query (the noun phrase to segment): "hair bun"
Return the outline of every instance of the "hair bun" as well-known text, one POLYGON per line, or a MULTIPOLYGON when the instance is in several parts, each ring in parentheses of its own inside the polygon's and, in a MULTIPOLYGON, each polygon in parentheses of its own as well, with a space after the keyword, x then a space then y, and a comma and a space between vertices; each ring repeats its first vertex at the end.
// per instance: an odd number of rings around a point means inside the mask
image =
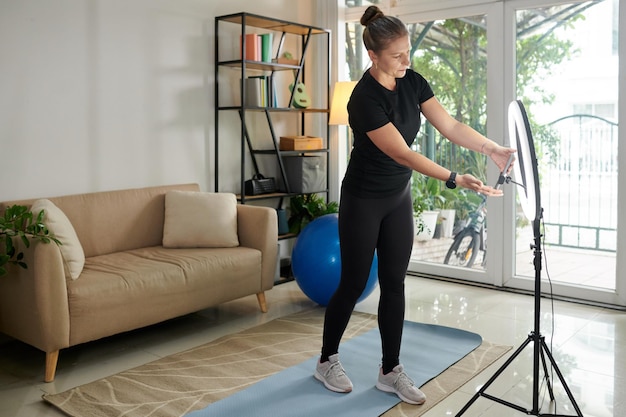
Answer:
POLYGON ((360 23, 364 26, 368 27, 367 26, 374 21, 385 16, 383 12, 376 6, 372 5, 367 8, 362 16, 360 20, 360 23))

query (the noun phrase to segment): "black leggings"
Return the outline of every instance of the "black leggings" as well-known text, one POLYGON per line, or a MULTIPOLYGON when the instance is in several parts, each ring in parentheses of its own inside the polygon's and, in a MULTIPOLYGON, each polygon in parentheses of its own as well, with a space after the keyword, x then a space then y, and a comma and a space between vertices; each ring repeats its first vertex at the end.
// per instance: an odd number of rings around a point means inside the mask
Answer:
POLYGON ((366 286, 375 249, 378 257, 378 276, 380 291, 378 311, 378 323, 381 335, 383 373, 389 373, 399 362, 405 308, 404 281, 412 249, 414 234, 411 193, 409 184, 406 189, 399 193, 385 198, 369 199, 356 197, 346 192, 342 192, 339 211, 339 230, 341 257, 341 279, 337 290, 330 300, 326 309, 321 360, 326 361, 330 355, 338 353, 339 344, 356 303, 366 286))

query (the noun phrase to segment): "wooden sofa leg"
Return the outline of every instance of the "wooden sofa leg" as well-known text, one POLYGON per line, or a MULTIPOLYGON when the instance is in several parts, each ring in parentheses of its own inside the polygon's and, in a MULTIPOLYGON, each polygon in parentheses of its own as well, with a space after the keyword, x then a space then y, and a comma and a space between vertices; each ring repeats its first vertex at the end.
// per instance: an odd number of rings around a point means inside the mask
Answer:
POLYGON ((46 352, 45 376, 44 381, 47 382, 51 382, 54 380, 59 354, 59 350, 51 352, 46 352))
POLYGON ((263 313, 267 313, 267 307, 266 300, 264 292, 261 292, 256 294, 260 308, 263 313))

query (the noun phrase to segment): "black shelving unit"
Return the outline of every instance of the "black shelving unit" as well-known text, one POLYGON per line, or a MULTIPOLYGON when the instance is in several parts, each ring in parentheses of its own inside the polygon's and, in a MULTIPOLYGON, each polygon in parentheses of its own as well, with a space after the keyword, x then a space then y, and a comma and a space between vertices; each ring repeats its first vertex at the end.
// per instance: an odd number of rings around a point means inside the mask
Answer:
MULTIPOLYGON (((242 204, 260 200, 277 199, 276 207, 281 209, 284 199, 298 194, 290 191, 283 157, 299 155, 326 154, 326 189, 314 190, 316 194, 324 193, 328 200, 329 154, 329 134, 328 121, 330 102, 330 68, 329 64, 330 30, 288 21, 243 12, 215 17, 215 140, 214 145, 215 191, 225 191, 220 189, 220 144, 223 139, 220 133, 220 116, 225 112, 237 112, 240 123, 240 133, 236 139, 228 138, 228 140, 238 140, 240 145, 240 193, 236 196, 242 204), (324 37, 321 41, 324 46, 326 56, 321 59, 316 55, 318 63, 314 68, 320 73, 315 91, 316 95, 323 94, 324 106, 301 108, 293 106, 295 87, 291 92, 286 105, 279 107, 271 105, 263 107, 247 105, 246 90, 243 86, 243 80, 252 75, 262 75, 273 78, 277 73, 287 71, 294 73, 294 86, 297 81, 305 82, 305 62, 310 51, 309 46, 313 37, 324 37), (269 62, 245 59, 245 54, 242 52, 239 59, 221 59, 220 38, 221 34, 239 37, 241 51, 246 50, 246 34, 251 33, 269 33, 278 39, 278 46, 272 51, 273 61, 269 62), (249 154, 253 173, 260 173, 257 157, 274 157, 284 189, 272 193, 253 196, 245 195, 245 182, 250 176, 250 167, 246 167, 246 158, 249 154), (323 122, 317 121, 319 125, 325 126, 322 136, 323 148, 318 150, 296 151, 283 151, 279 149, 280 136, 293 135, 307 136, 307 117, 323 117, 323 122), (239 88, 239 103, 234 105, 222 105, 220 87, 221 71, 235 71, 242 88, 239 88), (258 133, 249 128, 248 116, 253 113, 263 113, 269 132, 271 145, 261 149, 255 145, 255 137, 258 133), (287 114, 297 118, 298 132, 276 132, 273 116, 287 114), (277 62, 282 53, 283 46, 287 37, 296 37, 290 41, 299 47, 297 63, 285 63, 277 62)), ((279 238, 290 238, 294 235, 287 234, 279 238)))

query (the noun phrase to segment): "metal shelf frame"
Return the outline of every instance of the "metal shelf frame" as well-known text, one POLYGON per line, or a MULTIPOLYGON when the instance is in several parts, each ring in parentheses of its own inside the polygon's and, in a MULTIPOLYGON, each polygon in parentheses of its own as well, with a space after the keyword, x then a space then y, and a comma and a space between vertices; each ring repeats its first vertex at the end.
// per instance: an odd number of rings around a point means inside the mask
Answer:
MULTIPOLYGON (((219 150, 220 136, 220 113, 225 111, 238 112, 241 125, 240 184, 241 194, 236 197, 243 204, 252 201, 278 199, 278 208, 282 207, 283 199, 298 194, 290 192, 282 156, 299 155, 317 153, 330 155, 328 118, 330 105, 330 31, 322 28, 243 12, 215 17, 215 85, 214 96, 215 100, 214 137, 214 182, 215 192, 220 190, 219 180, 220 154, 219 150), (250 72, 258 72, 273 77, 274 73, 280 71, 291 71, 295 73, 294 86, 299 81, 305 82, 304 64, 311 36, 325 36, 325 47, 327 55, 325 73, 325 85, 320 88, 325 88, 326 108, 293 108, 295 88, 291 92, 288 102, 289 107, 260 107, 243 105, 246 101, 246 90, 240 87, 240 105, 224 106, 220 105, 220 94, 219 73, 221 68, 232 68, 240 70, 240 79, 244 80, 250 72), (300 37, 301 56, 297 65, 275 62, 265 62, 242 59, 220 60, 219 38, 221 27, 223 23, 239 25, 241 29, 241 50, 246 51, 246 35, 250 27, 272 32, 281 37, 273 61, 278 61, 286 35, 300 37), (293 113, 300 116, 300 135, 305 135, 306 125, 305 116, 309 114, 325 114, 325 149, 310 151, 280 151, 279 146, 279 136, 275 133, 272 113, 293 113), (246 196, 244 190, 246 171, 246 153, 250 155, 254 171, 259 174, 256 155, 274 155, 286 189, 279 192, 255 196, 246 196), (246 116, 248 112, 264 112, 274 149, 255 149, 250 137, 251 133, 247 127, 246 116)), ((326 189, 316 193, 325 193, 328 199, 329 169, 330 162, 327 157, 326 170, 326 189)))

